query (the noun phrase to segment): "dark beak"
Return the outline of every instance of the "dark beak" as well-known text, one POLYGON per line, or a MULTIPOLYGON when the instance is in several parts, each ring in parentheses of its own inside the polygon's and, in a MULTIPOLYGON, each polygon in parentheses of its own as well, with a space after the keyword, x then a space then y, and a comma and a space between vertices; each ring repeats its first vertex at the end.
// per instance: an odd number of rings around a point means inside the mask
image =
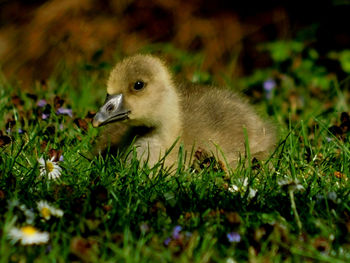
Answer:
POLYGON ((98 127, 104 125, 108 123, 125 120, 126 119, 128 119, 128 115, 130 111, 125 109, 123 103, 123 94, 119 94, 117 95, 113 95, 108 97, 104 105, 103 105, 95 116, 92 122, 93 127, 98 127))

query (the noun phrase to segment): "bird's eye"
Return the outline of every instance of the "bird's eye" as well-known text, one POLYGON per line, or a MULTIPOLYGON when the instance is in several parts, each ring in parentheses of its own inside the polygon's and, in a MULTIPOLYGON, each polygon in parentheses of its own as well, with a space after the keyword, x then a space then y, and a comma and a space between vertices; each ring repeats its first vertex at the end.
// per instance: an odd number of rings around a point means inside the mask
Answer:
POLYGON ((114 110, 114 105, 113 104, 109 104, 106 109, 107 112, 110 113, 114 110))
POLYGON ((136 91, 143 89, 145 85, 146 84, 142 81, 136 81, 134 84, 134 90, 138 90, 136 91))

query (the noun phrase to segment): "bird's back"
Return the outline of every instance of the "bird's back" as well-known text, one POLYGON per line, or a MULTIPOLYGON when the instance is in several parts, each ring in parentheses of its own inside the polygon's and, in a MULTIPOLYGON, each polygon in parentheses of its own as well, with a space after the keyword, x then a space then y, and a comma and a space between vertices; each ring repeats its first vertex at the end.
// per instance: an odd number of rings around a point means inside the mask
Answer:
POLYGON ((240 154, 244 154, 246 137, 248 137, 250 150, 252 156, 261 157, 265 157, 271 149, 275 141, 275 133, 273 127, 268 123, 263 121, 246 101, 236 94, 228 90, 211 87, 205 87, 197 85, 187 84, 182 83, 178 85, 182 111, 183 134, 182 138, 188 151, 194 145, 211 151, 216 154, 219 148, 224 153, 227 160, 231 163, 237 161, 240 154))

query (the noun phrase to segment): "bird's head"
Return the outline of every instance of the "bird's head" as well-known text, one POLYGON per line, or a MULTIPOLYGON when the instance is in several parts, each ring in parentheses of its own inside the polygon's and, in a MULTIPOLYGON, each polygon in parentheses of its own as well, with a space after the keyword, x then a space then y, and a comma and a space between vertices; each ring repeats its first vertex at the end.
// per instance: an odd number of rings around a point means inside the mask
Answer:
POLYGON ((161 60, 150 55, 136 55, 125 59, 117 64, 110 74, 107 85, 107 97, 105 102, 93 119, 93 126, 96 127, 117 121, 126 121, 133 125, 156 126, 162 114, 166 111, 172 111, 172 105, 166 105, 172 103, 171 97, 177 96, 172 81, 171 76, 166 67, 161 60))

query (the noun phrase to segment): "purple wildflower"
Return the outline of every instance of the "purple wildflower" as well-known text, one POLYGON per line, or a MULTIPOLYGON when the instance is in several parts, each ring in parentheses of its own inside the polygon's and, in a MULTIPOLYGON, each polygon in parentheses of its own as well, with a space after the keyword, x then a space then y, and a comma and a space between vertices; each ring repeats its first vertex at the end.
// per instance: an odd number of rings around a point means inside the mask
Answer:
POLYGON ((236 232, 230 232, 232 233, 228 233, 227 236, 229 242, 231 243, 236 242, 234 243, 239 242, 241 241, 241 236, 236 232))
POLYGON ((19 127, 18 132, 19 134, 23 134, 24 132, 24 130, 20 128, 19 127))
POLYGON ((164 240, 164 245, 168 246, 172 239, 169 237, 168 238, 164 240))
POLYGON ((43 113, 42 114, 41 118, 44 120, 49 118, 49 114, 43 113))
POLYGON ((272 93, 276 86, 276 84, 275 80, 274 80, 270 78, 271 79, 267 79, 263 84, 263 89, 264 89, 266 93, 266 97, 269 101, 272 97, 272 93))
POLYGON ((42 99, 38 101, 37 104, 38 107, 43 107, 47 104, 46 100, 42 99))
POLYGON ((60 155, 59 160, 61 163, 62 161, 63 163, 64 159, 63 155, 60 155))
POLYGON ((63 108, 58 108, 56 112, 57 115, 70 115, 68 116, 73 117, 72 110, 73 109, 63 108))
POLYGON ((182 229, 182 227, 178 225, 174 227, 172 234, 172 238, 175 239, 175 240, 180 238, 180 233, 182 229))
POLYGON ((271 92, 276 86, 276 82, 272 79, 271 78, 267 80, 263 83, 263 87, 266 92, 271 92))

